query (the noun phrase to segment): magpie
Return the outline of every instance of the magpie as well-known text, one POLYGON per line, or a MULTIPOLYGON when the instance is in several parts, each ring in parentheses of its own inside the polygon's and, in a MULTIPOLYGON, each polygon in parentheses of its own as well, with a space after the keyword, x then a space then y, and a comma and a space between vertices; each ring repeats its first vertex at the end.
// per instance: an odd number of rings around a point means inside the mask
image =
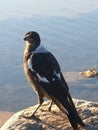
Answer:
POLYGON ((24 52, 24 56, 23 60, 24 64, 24 71, 27 78, 30 84, 38 96, 38 105, 37 107, 30 117, 33 117, 37 111, 44 101, 44 98, 46 98, 50 100, 51 102, 49 108, 49 110, 51 110, 52 104, 55 103, 62 112, 66 114, 68 118, 70 123, 74 130, 79 130, 78 125, 79 125, 82 127, 86 126, 85 125, 79 115, 76 109, 70 94, 68 85, 67 84, 62 74, 60 66, 58 62, 52 53, 44 48, 45 47, 41 44, 41 40, 40 37, 38 33, 34 31, 28 31, 30 32, 26 33, 23 40, 24 40, 26 44, 24 52))

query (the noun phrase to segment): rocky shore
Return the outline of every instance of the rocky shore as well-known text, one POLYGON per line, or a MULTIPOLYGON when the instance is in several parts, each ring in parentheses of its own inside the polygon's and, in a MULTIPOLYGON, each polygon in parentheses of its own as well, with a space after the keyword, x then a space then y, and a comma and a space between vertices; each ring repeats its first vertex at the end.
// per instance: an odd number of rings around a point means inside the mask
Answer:
MULTIPOLYGON (((26 113, 30 114, 34 110, 36 106, 31 107, 23 110, 16 113, 2 126, 0 130, 72 130, 72 129, 68 120, 66 116, 59 110, 55 104, 52 107, 52 112, 47 111, 48 105, 49 105, 49 101, 46 101, 42 106, 37 112, 35 116, 36 117, 30 118, 32 119, 27 119, 23 117, 24 113, 26 113)), ((80 128, 80 130, 98 130, 98 103, 86 101, 84 100, 73 99, 78 112, 81 117, 86 125, 86 127, 84 128, 80 128)))

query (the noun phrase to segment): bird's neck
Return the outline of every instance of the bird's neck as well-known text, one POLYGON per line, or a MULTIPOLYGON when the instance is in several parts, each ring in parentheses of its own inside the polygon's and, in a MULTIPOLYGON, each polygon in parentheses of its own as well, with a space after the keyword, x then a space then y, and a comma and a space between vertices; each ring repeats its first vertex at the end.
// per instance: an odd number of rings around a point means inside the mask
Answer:
POLYGON ((36 48, 37 47, 30 44, 30 43, 26 41, 26 44, 24 52, 25 55, 30 55, 36 48))
POLYGON ((31 45, 28 43, 26 43, 25 50, 24 49, 24 54, 29 54, 31 51, 31 45))

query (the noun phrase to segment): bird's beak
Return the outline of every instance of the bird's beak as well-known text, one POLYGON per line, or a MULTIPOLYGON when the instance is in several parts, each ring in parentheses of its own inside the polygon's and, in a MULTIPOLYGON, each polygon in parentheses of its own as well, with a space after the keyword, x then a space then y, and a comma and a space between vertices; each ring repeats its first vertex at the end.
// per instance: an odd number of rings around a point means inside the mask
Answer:
POLYGON ((24 35, 26 36, 22 39, 25 41, 27 41, 31 38, 30 37, 29 35, 24 35))

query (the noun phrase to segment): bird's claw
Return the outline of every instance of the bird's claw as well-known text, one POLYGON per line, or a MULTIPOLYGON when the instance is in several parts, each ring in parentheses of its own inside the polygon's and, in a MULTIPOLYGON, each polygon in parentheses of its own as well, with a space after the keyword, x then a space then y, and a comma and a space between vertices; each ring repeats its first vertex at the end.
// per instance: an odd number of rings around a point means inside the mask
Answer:
POLYGON ((24 111, 23 116, 24 118, 28 118, 29 119, 34 117, 34 114, 32 113, 25 113, 24 111))

